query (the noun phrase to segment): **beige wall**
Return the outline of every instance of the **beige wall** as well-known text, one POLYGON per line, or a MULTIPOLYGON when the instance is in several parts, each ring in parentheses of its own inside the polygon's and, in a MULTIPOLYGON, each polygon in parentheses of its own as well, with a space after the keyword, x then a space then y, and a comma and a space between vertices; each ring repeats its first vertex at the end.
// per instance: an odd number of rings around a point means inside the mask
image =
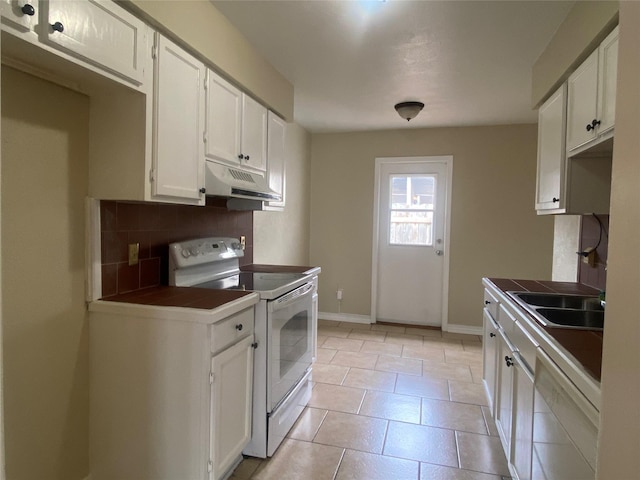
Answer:
POLYGON ((611 0, 605 1, 578 1, 569 13, 548 45, 533 66, 532 71, 532 104, 535 108, 542 104, 548 95, 555 91, 570 74, 594 49, 614 27, 617 22, 619 2, 611 0))
POLYGON ((286 142, 286 205, 284 211, 258 211, 254 213, 254 263, 297 265, 309 265, 309 220, 310 158, 311 136, 301 127, 290 122, 286 128, 285 136, 286 142))
POLYGON ((320 265, 323 270, 320 279, 320 311, 337 313, 335 292, 338 287, 344 289, 341 313, 370 315, 374 166, 376 157, 450 155, 454 156, 450 246, 449 323, 479 327, 482 323, 481 309, 482 299, 481 276, 549 279, 551 275, 553 234, 553 218, 536 216, 534 208, 536 165, 537 129, 535 125, 423 129, 336 134, 312 135, 311 193, 311 263, 320 265))
POLYGON ((84 302, 84 200, 87 190, 87 173, 89 102, 87 97, 2 66, 2 282, 4 343, 3 347, 6 468, 8 479, 77 480, 89 474, 88 423, 88 398, 89 376, 87 321, 84 302))
POLYGON ((615 144, 613 163, 610 223, 610 236, 608 258, 606 327, 603 350, 601 425, 599 444, 598 475, 599 480, 620 479, 636 479, 640 470, 640 411, 637 406, 640 395, 640 296, 640 251, 638 247, 640 236, 640 133, 639 127, 640 109, 640 57, 637 52, 640 41, 640 2, 622 2, 620 12, 620 32, 615 144))
POLYGON ((127 0, 120 3, 126 8, 154 23, 201 55, 203 59, 214 66, 218 71, 250 93, 288 121, 293 121, 293 85, 288 81, 256 51, 248 41, 208 0, 127 0))

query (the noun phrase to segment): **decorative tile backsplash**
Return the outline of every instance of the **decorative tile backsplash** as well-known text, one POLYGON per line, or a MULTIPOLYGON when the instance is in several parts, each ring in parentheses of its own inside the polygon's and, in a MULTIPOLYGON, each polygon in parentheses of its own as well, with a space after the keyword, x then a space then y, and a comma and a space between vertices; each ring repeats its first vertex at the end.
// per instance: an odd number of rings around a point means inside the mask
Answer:
POLYGON ((227 211, 226 206, 226 199, 208 197, 206 207, 146 203, 136 203, 104 200, 100 202, 101 224, 102 286, 102 296, 106 297, 158 285, 166 285, 168 281, 168 244, 177 241, 209 236, 225 236, 239 238, 241 234, 246 236, 245 256, 239 260, 242 265, 251 264, 253 260, 253 211, 227 211), (128 244, 139 243, 139 264, 132 266, 128 266, 128 244))
POLYGON ((578 270, 578 282, 602 290, 606 290, 606 265, 608 254, 609 215, 598 215, 597 218, 592 215, 584 215, 582 218, 580 238, 580 248, 582 252, 585 248, 598 246, 596 250, 595 265, 591 266, 583 262, 580 258, 578 270), (603 230, 600 236, 601 227, 598 218, 602 224, 603 230))

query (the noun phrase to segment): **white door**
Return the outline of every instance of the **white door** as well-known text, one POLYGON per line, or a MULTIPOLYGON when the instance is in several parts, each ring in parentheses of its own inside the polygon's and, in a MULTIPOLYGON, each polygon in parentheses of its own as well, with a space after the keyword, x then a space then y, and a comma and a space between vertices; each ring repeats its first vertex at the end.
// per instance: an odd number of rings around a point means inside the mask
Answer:
POLYGON ((376 160, 376 183, 377 187, 376 222, 374 237, 374 251, 372 311, 376 320, 420 325, 443 326, 443 300, 446 290, 446 272, 448 208, 448 197, 451 157, 416 157, 412 158, 384 158, 376 160))

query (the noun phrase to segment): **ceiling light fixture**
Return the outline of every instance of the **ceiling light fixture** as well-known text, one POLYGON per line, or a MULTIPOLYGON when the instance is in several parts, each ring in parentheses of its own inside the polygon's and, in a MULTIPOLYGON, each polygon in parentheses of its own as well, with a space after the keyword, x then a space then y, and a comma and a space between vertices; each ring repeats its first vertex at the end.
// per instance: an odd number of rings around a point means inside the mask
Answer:
POLYGON ((417 116, 424 107, 424 105, 422 102, 412 101, 408 101, 399 103, 394 106, 395 109, 402 118, 409 121, 417 116))

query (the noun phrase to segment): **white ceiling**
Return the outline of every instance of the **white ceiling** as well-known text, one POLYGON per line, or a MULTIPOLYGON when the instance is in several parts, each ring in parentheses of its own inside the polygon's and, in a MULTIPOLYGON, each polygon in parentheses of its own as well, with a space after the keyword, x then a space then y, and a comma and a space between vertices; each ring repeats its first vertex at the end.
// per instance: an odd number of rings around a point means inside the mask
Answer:
POLYGON ((536 122, 536 113, 531 108, 531 68, 574 3, 570 1, 446 1, 372 0, 222 1, 212 0, 214 5, 243 33, 254 46, 295 88, 295 121, 312 132, 325 132, 474 125, 487 125, 536 122), (421 101, 427 105, 417 118, 408 123, 397 115, 393 107, 396 103, 408 100, 421 101))

